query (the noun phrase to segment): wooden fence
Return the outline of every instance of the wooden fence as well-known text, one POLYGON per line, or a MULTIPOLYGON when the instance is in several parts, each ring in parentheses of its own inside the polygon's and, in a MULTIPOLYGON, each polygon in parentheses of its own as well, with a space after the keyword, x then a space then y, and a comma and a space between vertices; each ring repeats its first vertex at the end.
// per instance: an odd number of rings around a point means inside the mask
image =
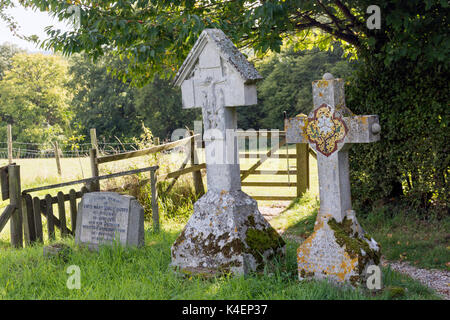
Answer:
MULTIPOLYGON (((242 186, 261 187, 296 187, 296 195, 292 196, 274 195, 270 196, 258 195, 251 195, 256 200, 292 200, 301 195, 310 188, 309 154, 316 156, 313 150, 306 144, 297 144, 295 153, 287 154, 280 153, 275 156, 273 155, 284 146, 287 148, 284 131, 271 132, 269 131, 250 131, 252 132, 237 131, 237 137, 240 139, 250 138, 257 139, 263 138, 272 139, 272 134, 274 134, 280 139, 277 144, 265 153, 248 152, 240 153, 240 158, 254 158, 259 159, 249 169, 241 170, 241 176, 242 186), (296 170, 290 170, 289 165, 286 166, 286 170, 258 170, 267 159, 275 159, 273 158, 282 160, 287 159, 296 159, 296 170), (296 182, 280 182, 274 181, 254 182, 245 180, 252 175, 275 175, 279 176, 296 175, 296 182)), ((102 156, 97 156, 96 150, 92 149, 90 153, 92 177, 99 175, 99 165, 110 162, 133 158, 173 149, 180 146, 190 143, 190 151, 178 169, 165 175, 158 176, 158 181, 173 179, 168 186, 165 192, 169 192, 180 176, 186 174, 192 173, 195 190, 199 196, 205 192, 200 170, 207 168, 205 163, 196 164, 198 157, 198 149, 195 142, 199 135, 195 135, 190 130, 190 136, 183 139, 145 149, 112 155, 102 156)), ((143 180, 139 184, 145 184, 149 180, 143 180)))
MULTIPOLYGON (((170 150, 190 143, 190 149, 191 151, 184 160, 180 168, 177 170, 165 175, 158 176, 158 181, 173 179, 173 180, 165 191, 166 192, 170 191, 170 190, 180 176, 188 173, 192 173, 194 182, 195 192, 200 195, 205 193, 200 170, 206 168, 206 164, 195 164, 197 156, 196 157, 195 139, 200 135, 195 135, 190 131, 190 136, 176 141, 160 145, 158 145, 145 149, 117 154, 102 156, 97 156, 97 153, 95 149, 91 149, 90 154, 91 174, 94 177, 99 175, 99 165, 106 163, 143 156, 156 153, 170 150), (186 167, 188 163, 190 163, 190 167, 186 167)), ((148 183, 149 179, 145 179, 140 182, 140 185, 148 183)), ((97 185, 95 187, 98 191, 101 187, 97 185)))
POLYGON ((156 166, 138 169, 73 181, 63 183, 40 187, 20 191, 20 166, 13 164, 0 168, 2 179, 2 196, 3 200, 10 199, 10 203, 0 216, 0 233, 10 219, 11 241, 12 246, 17 247, 23 247, 23 239, 27 245, 36 242, 43 242, 44 236, 42 216, 46 217, 47 225, 48 240, 55 240, 55 227, 59 229, 62 237, 69 235, 75 235, 77 212, 77 199, 82 198, 83 194, 94 191, 96 191, 96 186, 100 180, 145 172, 150 172, 150 178, 152 194, 152 211, 153 225, 155 230, 159 230, 159 211, 157 202, 156 185, 156 178, 155 171, 159 168, 156 166), (44 198, 32 197, 31 193, 41 191, 60 188, 80 184, 86 184, 78 192, 72 189, 66 195, 61 191, 57 193, 57 197, 47 194, 44 198), (69 230, 66 217, 65 202, 69 202, 71 225, 69 230), (57 203, 58 217, 54 216, 53 205, 57 203))
MULTIPOLYGON (((100 180, 150 171, 150 177, 139 182, 140 186, 151 182, 153 222, 155 230, 159 229, 159 213, 157 201, 157 181, 172 179, 165 191, 169 191, 181 175, 192 174, 196 193, 200 195, 205 192, 200 170, 207 168, 205 163, 196 164, 198 157, 197 153, 196 140, 199 136, 190 131, 190 136, 183 139, 145 149, 111 155, 98 156, 95 140, 93 138, 93 147, 90 151, 90 159, 92 178, 73 181, 30 189, 21 192, 20 177, 20 167, 13 163, 0 169, 3 200, 10 199, 10 203, 0 216, 0 233, 9 219, 11 228, 11 244, 16 247, 22 247, 24 238, 26 244, 43 241, 42 216, 47 219, 47 231, 49 239, 55 239, 55 227, 59 229, 63 237, 75 233, 77 210, 77 201, 87 192, 100 191, 100 180), (170 150, 190 143, 190 151, 180 167, 176 170, 164 175, 156 176, 157 166, 100 176, 99 171, 100 164, 138 157, 170 150), (85 184, 80 191, 72 189, 66 194, 60 191, 54 196, 47 194, 44 198, 32 197, 30 193, 80 184, 85 184), (71 224, 70 229, 67 225, 66 218, 65 202, 69 202, 71 224), (57 204, 58 218, 53 213, 53 204, 57 204)), ((283 170, 272 171, 266 170, 258 170, 267 159, 273 159, 276 152, 286 145, 285 133, 280 131, 276 133, 280 139, 267 153, 245 152, 240 154, 240 158, 254 158, 258 160, 249 169, 241 170, 241 176, 242 186, 255 187, 296 187, 296 196, 301 196, 309 187, 309 155, 317 156, 306 144, 297 144, 295 153, 289 154, 289 150, 286 146, 286 154, 278 153, 275 158, 280 159, 296 159, 296 169, 291 171, 289 165, 283 170), (253 175, 296 175, 296 182, 279 182, 273 181, 253 182, 245 179, 253 175)), ((277 196, 251 195, 255 200, 292 200, 295 196, 277 196)), ((262 136, 271 138, 271 132, 238 132, 238 137, 242 138, 250 136, 258 138, 262 136)))

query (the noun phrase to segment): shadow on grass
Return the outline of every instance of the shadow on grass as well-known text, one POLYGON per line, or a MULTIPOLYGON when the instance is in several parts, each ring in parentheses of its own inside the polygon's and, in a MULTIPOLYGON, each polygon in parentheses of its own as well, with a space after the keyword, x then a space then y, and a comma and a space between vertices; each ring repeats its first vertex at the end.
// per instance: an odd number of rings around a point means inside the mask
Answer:
POLYGON ((289 206, 276 217, 271 220, 270 222, 273 227, 283 233, 283 235, 287 236, 291 235, 298 236, 305 238, 313 231, 316 218, 319 206, 316 196, 308 192, 301 197, 297 198, 291 202, 289 206))

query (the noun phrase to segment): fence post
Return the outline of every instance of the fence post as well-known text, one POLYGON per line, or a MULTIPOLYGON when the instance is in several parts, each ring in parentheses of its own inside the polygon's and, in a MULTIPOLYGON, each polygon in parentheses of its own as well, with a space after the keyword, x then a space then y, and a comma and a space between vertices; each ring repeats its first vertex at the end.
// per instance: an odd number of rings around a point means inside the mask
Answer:
POLYGON ((33 202, 31 195, 27 194, 22 195, 22 205, 23 225, 23 229, 25 244, 27 246, 36 241, 36 232, 33 209, 33 202))
POLYGON ((61 176, 62 174, 60 160, 60 153, 59 146, 57 141, 56 140, 54 144, 55 152, 54 150, 55 154, 56 162, 58 175, 61 176))
POLYGON ((12 162, 13 157, 12 150, 13 149, 12 142, 12 128, 11 124, 8 124, 7 127, 7 136, 8 154, 8 163, 11 164, 12 162))
POLYGON ((23 248, 23 224, 21 191, 20 178, 20 166, 16 165, 8 165, 9 186, 10 200, 10 205, 14 207, 14 210, 11 216, 10 221, 10 225, 11 243, 13 247, 19 248, 23 248))
MULTIPOLYGON (((201 172, 200 170, 196 171, 193 171, 192 175, 193 175, 194 186, 196 194, 197 195, 201 196, 205 193, 202 179, 201 172)), ((195 142, 194 133, 193 131, 189 131, 190 134, 192 138, 191 137, 190 146, 190 162, 191 166, 194 166, 196 161, 197 156, 195 146, 195 142)))
MULTIPOLYGON (((90 157, 91 171, 92 177, 97 177, 99 176, 99 172, 97 160, 97 150, 93 148, 94 149, 90 149, 90 157)), ((94 191, 100 191, 100 181, 95 181, 91 183, 91 187, 89 188, 91 192, 94 191)))
POLYGON ((296 180, 297 190, 297 197, 299 197, 305 192, 309 189, 310 185, 309 180, 309 145, 305 143, 296 143, 296 162, 297 172, 296 176, 297 182, 296 180))
POLYGON ((156 178, 155 170, 151 170, 150 173, 151 191, 152 211, 153 227, 154 231, 158 232, 159 230, 159 215, 158 200, 156 184, 157 183, 156 178))
POLYGON ((95 128, 91 128, 90 131, 91 142, 92 148, 96 150, 97 155, 100 155, 98 147, 98 143, 96 134, 96 130, 95 128))

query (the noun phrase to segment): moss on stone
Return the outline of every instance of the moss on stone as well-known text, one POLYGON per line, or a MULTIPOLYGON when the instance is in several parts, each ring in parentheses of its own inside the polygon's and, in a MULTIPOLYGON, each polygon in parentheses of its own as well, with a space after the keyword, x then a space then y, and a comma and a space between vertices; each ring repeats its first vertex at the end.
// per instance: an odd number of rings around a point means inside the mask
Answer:
POLYGON ((240 239, 236 238, 222 247, 221 251, 226 258, 231 258, 233 254, 237 254, 243 252, 244 246, 244 245, 240 239))
POLYGON ((174 244, 174 246, 178 246, 185 241, 186 238, 185 233, 185 228, 184 228, 181 233, 176 240, 174 244))
POLYGON ((255 227, 256 225, 256 223, 254 217, 251 215, 249 215, 247 221, 247 225, 251 227, 255 227))
POLYGON ((345 216, 343 220, 340 224, 332 217, 327 223, 334 232, 335 237, 336 241, 341 247, 345 248, 345 250, 352 259, 358 258, 358 264, 357 271, 360 276, 364 270, 366 265, 371 261, 376 264, 379 264, 380 258, 380 251, 371 249, 368 243, 369 239, 365 236, 359 237, 358 232, 354 233, 352 227, 353 221, 345 216), (361 250, 365 251, 365 255, 362 254, 361 250))
POLYGON ((301 269, 299 273, 302 278, 305 278, 306 276, 306 271, 303 269, 301 269))
MULTIPOLYGON (((245 239, 233 236, 233 234, 226 232, 217 237, 211 233, 207 235, 200 232, 195 235, 190 237, 191 250, 196 254, 214 257, 221 253, 228 261, 222 264, 219 269, 225 272, 229 271, 231 267, 240 267, 242 263, 235 260, 230 261, 234 256, 238 255, 249 254, 256 260, 256 269, 261 271, 264 267, 264 262, 265 258, 269 260, 278 253, 284 247, 285 243, 275 229, 255 221, 255 217, 250 214, 244 224, 246 230, 245 239)), ((187 239, 184 229, 177 239, 174 245, 179 246, 183 244, 187 239)))
POLYGON ((242 266, 242 262, 235 260, 234 260, 227 263, 223 264, 219 267, 219 272, 224 273, 231 273, 231 268, 234 267, 240 267, 242 266))
POLYGON ((266 251, 271 249, 275 251, 280 247, 284 246, 284 242, 277 232, 272 228, 268 228, 260 230, 258 229, 248 228, 246 234, 246 241, 248 246, 253 250, 261 254, 266 251))

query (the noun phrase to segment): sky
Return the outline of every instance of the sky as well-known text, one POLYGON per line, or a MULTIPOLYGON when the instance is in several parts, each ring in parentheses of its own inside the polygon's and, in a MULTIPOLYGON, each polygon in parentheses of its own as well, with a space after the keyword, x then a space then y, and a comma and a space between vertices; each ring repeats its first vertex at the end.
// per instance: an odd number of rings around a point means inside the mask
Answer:
MULTIPOLYGON (((49 25, 57 26, 58 28, 66 30, 67 28, 65 24, 49 16, 46 12, 34 11, 30 9, 26 9, 17 4, 16 7, 8 10, 7 13, 14 17, 14 18, 20 27, 19 33, 28 36, 33 34, 38 36, 40 40, 44 40, 48 38, 44 30, 49 25)), ((14 36, 7 26, 7 25, 4 21, 0 19, 0 44, 7 42, 15 44, 21 48, 29 51, 30 52, 34 52, 45 51, 39 48, 33 43, 22 40, 14 36)))

